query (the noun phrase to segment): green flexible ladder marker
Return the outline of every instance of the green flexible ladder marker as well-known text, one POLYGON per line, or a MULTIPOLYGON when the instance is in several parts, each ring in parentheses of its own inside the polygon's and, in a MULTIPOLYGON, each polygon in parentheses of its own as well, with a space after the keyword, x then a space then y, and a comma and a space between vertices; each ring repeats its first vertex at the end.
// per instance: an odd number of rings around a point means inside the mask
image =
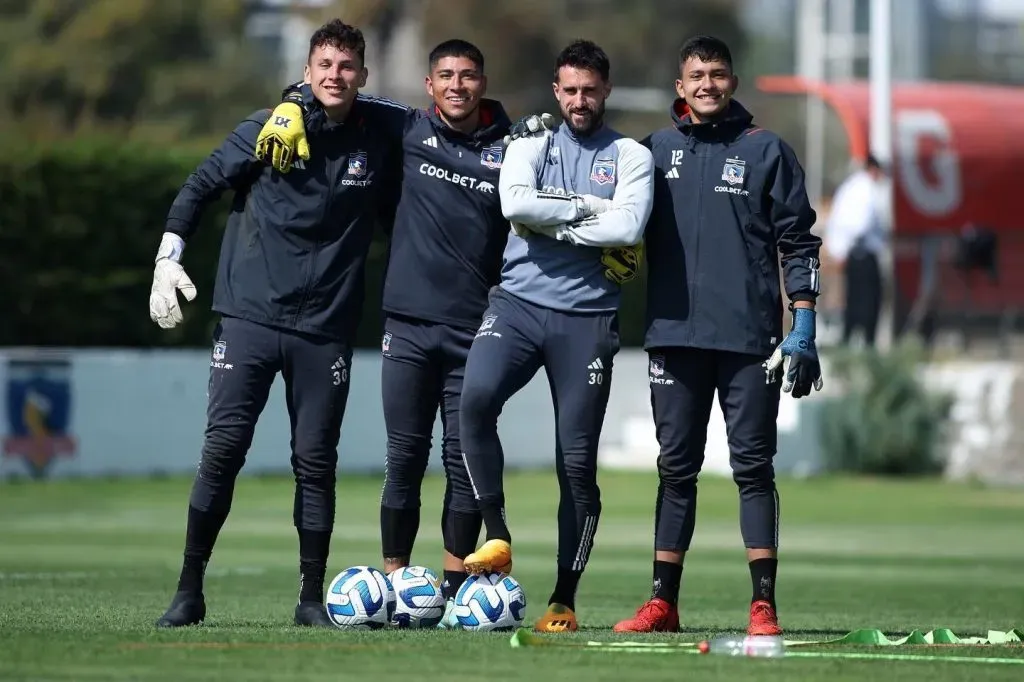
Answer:
MULTIPOLYGON (((879 629, 857 629, 838 639, 808 641, 785 640, 786 648, 816 645, 857 645, 880 646, 929 645, 1015 645, 1024 642, 1024 633, 1016 629, 1005 631, 989 630, 986 637, 960 637, 947 628, 940 628, 926 632, 916 629, 904 637, 890 639, 879 629)), ((674 653, 699 654, 696 642, 591 641, 539 635, 526 628, 520 628, 511 637, 510 644, 513 648, 540 647, 586 649, 611 652, 646 653, 674 653)), ((1024 664, 1024 658, 1011 658, 919 655, 908 654, 855 652, 834 652, 786 651, 786 657, 895 660, 912 661, 916 660, 994 664, 1024 664)))

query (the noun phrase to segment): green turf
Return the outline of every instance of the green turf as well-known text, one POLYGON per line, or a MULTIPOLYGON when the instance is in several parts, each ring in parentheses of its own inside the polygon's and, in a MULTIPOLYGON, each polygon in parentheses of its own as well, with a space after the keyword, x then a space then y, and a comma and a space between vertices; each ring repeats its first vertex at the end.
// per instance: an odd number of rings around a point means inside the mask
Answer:
MULTIPOLYGON (((510 649, 507 634, 309 631, 289 626, 296 590, 296 539, 291 525, 292 483, 283 479, 245 478, 238 483, 233 513, 224 530, 207 579, 208 620, 204 626, 183 631, 155 631, 151 625, 171 597, 179 565, 189 480, 0 484, 0 680, 307 680, 371 679, 616 680, 653 679, 862 680, 1024 680, 1024 666, 810 659, 744 660, 679 655, 607 654, 590 651, 510 649)), ((892 634, 947 626, 962 637, 1024 626, 1023 560, 1024 491, 922 483, 824 479, 781 482, 783 555, 778 590, 782 623, 791 638, 837 636, 858 627, 878 627, 892 634)), ((654 476, 604 473, 602 479, 604 513, 592 559, 577 600, 586 639, 614 639, 610 626, 633 611, 649 592, 654 476)), ((697 534, 683 580, 683 639, 743 629, 751 590, 738 531, 736 490, 729 480, 707 479, 701 485, 697 534)), ((508 482, 509 518, 515 541, 515 574, 527 591, 527 618, 539 616, 553 583, 556 487, 552 473, 510 475, 508 482)), ((378 478, 342 480, 331 572, 359 563, 378 564, 378 478)), ((425 486, 423 520, 415 561, 439 569, 438 521, 442 481, 431 477, 425 486)), ((917 653, 1024 657, 1024 649, 1017 647, 913 648, 917 653)))

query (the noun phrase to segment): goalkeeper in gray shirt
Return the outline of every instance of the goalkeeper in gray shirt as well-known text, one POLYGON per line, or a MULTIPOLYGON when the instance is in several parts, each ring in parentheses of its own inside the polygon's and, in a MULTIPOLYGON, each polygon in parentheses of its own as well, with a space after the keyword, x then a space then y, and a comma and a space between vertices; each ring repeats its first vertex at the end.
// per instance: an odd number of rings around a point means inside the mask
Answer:
POLYGON ((624 262, 631 263, 634 277, 640 241, 653 204, 653 162, 649 149, 603 125, 604 103, 610 93, 609 60, 603 50, 589 41, 576 41, 561 52, 556 62, 554 92, 564 121, 553 130, 513 141, 506 151, 499 182, 502 211, 513 226, 505 252, 500 286, 495 288, 469 353, 460 405, 463 455, 486 527, 486 542, 464 561, 469 573, 511 571, 511 537, 504 518, 503 457, 496 424, 504 403, 544 368, 551 388, 556 422, 556 469, 561 493, 558 514, 558 578, 546 612, 534 625, 539 632, 576 631, 575 593, 592 548, 602 506, 596 478, 598 444, 610 389, 613 359, 619 348, 617 313, 624 262))

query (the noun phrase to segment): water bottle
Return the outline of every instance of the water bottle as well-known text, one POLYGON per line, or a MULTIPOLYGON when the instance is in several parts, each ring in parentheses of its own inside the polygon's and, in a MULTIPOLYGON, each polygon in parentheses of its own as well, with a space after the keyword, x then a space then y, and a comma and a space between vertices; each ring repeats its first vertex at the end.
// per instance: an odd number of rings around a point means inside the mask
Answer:
POLYGON ((785 650, 784 639, 779 636, 723 636, 700 642, 697 649, 703 654, 714 654, 730 656, 769 657, 784 657, 785 650))

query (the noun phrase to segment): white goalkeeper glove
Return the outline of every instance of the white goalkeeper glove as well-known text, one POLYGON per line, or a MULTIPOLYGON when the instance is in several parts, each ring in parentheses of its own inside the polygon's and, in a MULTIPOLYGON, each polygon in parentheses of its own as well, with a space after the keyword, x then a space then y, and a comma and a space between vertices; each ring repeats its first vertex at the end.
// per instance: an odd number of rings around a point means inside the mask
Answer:
POLYGON ((613 201, 588 194, 579 194, 572 197, 577 209, 577 221, 606 212, 614 206, 613 201))
POLYGON ((173 328, 184 320, 177 298, 177 291, 180 291, 187 301, 194 300, 197 292, 195 286, 180 264, 185 245, 184 240, 176 234, 164 233, 157 252, 149 304, 151 319, 164 329, 173 328))
POLYGON ((528 115, 521 118, 510 127, 509 134, 503 138, 503 144, 507 147, 513 140, 551 130, 556 126, 555 118, 550 114, 544 113, 539 115, 528 115))

